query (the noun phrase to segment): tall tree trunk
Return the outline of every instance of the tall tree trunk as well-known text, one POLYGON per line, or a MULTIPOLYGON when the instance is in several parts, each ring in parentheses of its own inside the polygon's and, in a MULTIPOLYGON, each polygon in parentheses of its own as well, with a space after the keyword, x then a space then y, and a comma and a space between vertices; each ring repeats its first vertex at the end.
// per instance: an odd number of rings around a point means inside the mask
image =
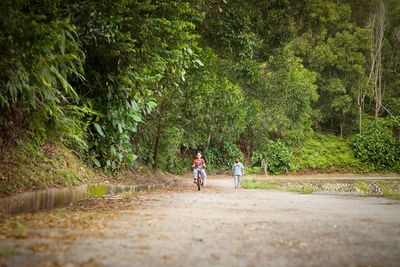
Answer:
POLYGON ((362 114, 364 106, 364 102, 366 94, 365 89, 364 91, 361 87, 358 92, 357 101, 358 110, 359 114, 359 132, 361 135, 362 131, 362 114))
POLYGON ((343 129, 342 114, 339 118, 340 133, 340 138, 343 138, 343 129))
POLYGON ((359 132, 361 135, 362 131, 362 107, 360 104, 359 109, 359 132))
POLYGON ((382 107, 382 93, 383 89, 382 80, 382 49, 385 30, 385 5, 381 2, 378 8, 377 13, 370 18, 369 26, 371 29, 371 40, 372 44, 371 57, 371 66, 370 71, 369 80, 372 84, 373 91, 373 95, 375 102, 375 119, 379 116, 380 111, 382 107))
POLYGON ((154 138, 153 153, 153 162, 152 166, 155 171, 158 167, 158 162, 159 144, 163 126, 162 123, 162 118, 164 106, 164 103, 161 103, 159 107, 159 108, 156 121, 157 121, 156 131, 154 138))
POLYGON ((158 125, 157 127, 157 131, 156 131, 154 144, 153 149, 153 162, 152 166, 155 171, 158 167, 158 152, 159 144, 161 133, 161 125, 158 125))
POLYGON ((207 146, 206 149, 208 149, 210 145, 211 141, 211 135, 212 137, 211 133, 211 131, 208 136, 207 142, 207 146))

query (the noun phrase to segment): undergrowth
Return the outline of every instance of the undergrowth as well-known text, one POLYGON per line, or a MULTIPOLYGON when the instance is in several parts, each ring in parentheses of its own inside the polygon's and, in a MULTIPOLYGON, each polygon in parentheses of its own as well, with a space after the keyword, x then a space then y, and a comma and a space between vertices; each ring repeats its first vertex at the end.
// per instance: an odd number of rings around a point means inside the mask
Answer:
POLYGON ((362 173, 373 172, 374 170, 373 166, 362 162, 354 156, 354 152, 347 139, 342 139, 334 135, 328 134, 319 134, 315 133, 302 144, 294 149, 290 168, 294 172, 300 172, 317 170, 321 172, 343 172, 362 173))
POLYGON ((95 180, 97 176, 94 170, 86 167, 84 163, 74 155, 66 148, 62 146, 48 143, 43 146, 36 146, 29 143, 24 144, 20 143, 15 146, 3 150, 1 155, 0 166, 0 197, 1 197, 24 191, 43 189, 48 187, 69 186, 77 185, 86 182, 95 180))

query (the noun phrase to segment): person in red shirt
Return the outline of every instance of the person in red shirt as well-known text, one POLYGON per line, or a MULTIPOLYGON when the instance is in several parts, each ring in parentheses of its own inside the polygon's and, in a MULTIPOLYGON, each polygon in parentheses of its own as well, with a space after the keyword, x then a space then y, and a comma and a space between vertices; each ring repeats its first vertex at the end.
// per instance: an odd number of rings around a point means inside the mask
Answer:
POLYGON ((205 170, 206 165, 204 159, 202 159, 202 154, 199 152, 197 152, 196 157, 193 161, 192 164, 194 180, 194 183, 197 183, 197 178, 199 171, 203 181, 202 185, 205 186, 205 184, 207 177, 205 170))

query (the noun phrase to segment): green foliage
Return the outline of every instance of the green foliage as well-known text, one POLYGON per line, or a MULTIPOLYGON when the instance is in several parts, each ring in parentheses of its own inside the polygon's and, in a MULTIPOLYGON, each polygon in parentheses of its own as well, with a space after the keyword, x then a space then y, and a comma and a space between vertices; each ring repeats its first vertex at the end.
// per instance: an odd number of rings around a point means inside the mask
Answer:
POLYGON ((264 158, 264 156, 262 152, 256 151, 254 152, 253 153, 251 159, 251 164, 254 166, 261 166, 262 162, 262 161, 264 158))
POLYGON ((171 173, 178 174, 183 174, 190 171, 191 165, 191 157, 183 157, 180 154, 180 146, 182 138, 181 133, 178 128, 170 128, 165 130, 163 137, 160 143, 160 154, 158 160, 158 166, 160 169, 165 170, 171 173))
POLYGON ((263 168, 255 166, 251 166, 247 167, 247 165, 245 171, 246 175, 249 174, 264 174, 264 172, 263 168))
POLYGON ((5 178, 0 180, 0 197, 11 195, 23 191, 39 190, 55 186, 65 186, 76 185, 95 180, 101 179, 101 176, 95 173, 85 165, 83 161, 78 157, 68 148, 58 145, 48 143, 43 146, 39 146, 33 143, 19 140, 17 145, 7 148, 3 148, 0 157, 0 176, 5 178))
MULTIPOLYGON (((353 139, 357 160, 347 143, 330 135, 309 135, 313 130, 352 136, 358 127, 359 115, 373 114, 375 107, 370 78, 371 55, 370 30, 365 25, 369 15, 374 13, 378 1, 359 0, 336 3, 327 0, 309 1, 277 1, 236 0, 222 1, 147 0, 61 1, 3 0, 0 7, 0 148, 26 143, 25 148, 40 155, 41 147, 48 143, 60 143, 89 164, 117 173, 132 165, 137 158, 144 164, 174 173, 185 173, 190 167, 191 153, 198 149, 204 150, 210 167, 228 170, 234 158, 252 155, 252 165, 259 166, 263 158, 268 159, 269 171, 275 173, 288 171, 291 154, 287 146, 294 147, 291 168, 296 171, 333 169, 362 171, 379 170, 400 170, 398 147, 398 129, 390 132, 389 128, 378 123, 367 127, 364 132, 353 139)), ((399 72, 400 74, 398 31, 400 24, 400 5, 394 1, 383 1, 387 7, 386 29, 382 50, 382 82, 386 88, 382 100, 385 107, 378 116, 400 115, 399 72)), ((76 184, 80 178, 63 174, 65 183, 76 184)))
POLYGON ((289 142, 295 143, 303 139, 310 130, 312 114, 313 113, 312 104, 318 99, 317 88, 315 84, 317 73, 306 69, 302 64, 300 58, 294 56, 288 48, 285 48, 278 54, 271 56, 267 64, 267 68, 270 72, 267 74, 268 102, 267 108, 269 112, 270 121, 269 122, 271 134, 275 136, 279 136, 285 139, 289 142))
POLYGON ((355 135, 352 139, 352 145, 354 149, 356 157, 360 159, 361 161, 373 164, 377 171, 381 171, 387 169, 391 169, 398 168, 400 156, 400 143, 393 135, 392 130, 393 124, 388 120, 381 119, 379 120, 367 121, 364 126, 361 134, 355 135))
POLYGON ((83 80, 83 70, 82 65, 85 57, 80 45, 76 30, 67 17, 58 16, 60 12, 59 2, 55 0, 43 5, 30 4, 30 1, 13 1, 5 0, 0 5, 0 23, 1 27, 0 36, 1 57, 0 62, 0 121, 6 121, 0 127, 0 131, 12 134, 17 130, 22 130, 22 134, 30 137, 32 141, 38 144, 44 144, 48 139, 53 140, 61 138, 74 139, 80 148, 85 148, 86 144, 83 137, 85 129, 81 127, 81 122, 72 111, 76 106, 79 99, 79 95, 71 84, 71 80, 83 80))
POLYGON ((310 69, 318 73, 317 84, 319 88, 319 99, 317 104, 318 112, 315 117, 318 123, 326 124, 333 121, 335 122, 335 127, 342 135, 345 130, 351 133, 352 128, 348 126, 354 124, 356 119, 357 109, 356 102, 360 89, 368 87, 367 64, 367 58, 370 52, 369 30, 364 28, 358 27, 350 22, 350 8, 346 5, 335 4, 323 1, 319 1, 313 8, 321 8, 313 10, 313 18, 319 22, 318 27, 299 36, 293 39, 289 45, 296 55, 302 57, 306 66, 310 69))
POLYGON ((293 156, 291 160, 291 170, 296 171, 319 170, 324 171, 363 172, 371 171, 373 169, 367 164, 363 164, 356 158, 352 148, 347 140, 335 136, 330 134, 322 134, 314 133, 301 144, 293 149, 293 156))
POLYGON ((254 56, 261 44, 261 39, 254 31, 251 19, 251 14, 243 7, 248 3, 243 3, 240 1, 230 1, 229 4, 227 2, 215 3, 214 5, 204 6, 206 13, 204 30, 200 33, 209 40, 212 47, 217 51, 224 54, 224 56, 240 60, 245 60, 254 56))
POLYGON ((71 185, 78 185, 79 183, 79 181, 75 174, 76 173, 71 172, 67 172, 65 177, 67 181, 68 184, 71 185))
POLYGON ((251 160, 253 164, 261 164, 262 159, 264 159, 268 166, 268 172, 274 174, 284 173, 289 171, 291 153, 288 147, 281 141, 270 141, 265 144, 263 149, 255 152, 251 160))
POLYGON ((220 147, 214 147, 206 150, 204 154, 204 158, 211 169, 216 169, 226 171, 231 171, 232 165, 236 158, 243 159, 243 154, 238 147, 238 146, 232 143, 225 143, 220 147))
POLYGON ((135 159, 131 139, 136 134, 138 124, 142 122, 144 114, 149 114, 156 106, 156 94, 166 97, 168 90, 175 89, 185 80, 185 74, 188 68, 196 64, 202 64, 193 52, 196 46, 193 30, 195 25, 189 20, 198 15, 187 4, 173 1, 143 2, 118 0, 120 1, 108 1, 99 4, 98 1, 86 1, 75 6, 74 16, 79 17, 78 34, 82 40, 84 49, 90 56, 85 66, 85 70, 88 74, 87 83, 79 85, 83 90, 91 92, 86 96, 94 103, 93 108, 99 113, 89 130, 91 157, 93 162, 113 171, 118 170, 122 167, 131 165, 135 159), (82 13, 91 15, 82 17, 82 13))

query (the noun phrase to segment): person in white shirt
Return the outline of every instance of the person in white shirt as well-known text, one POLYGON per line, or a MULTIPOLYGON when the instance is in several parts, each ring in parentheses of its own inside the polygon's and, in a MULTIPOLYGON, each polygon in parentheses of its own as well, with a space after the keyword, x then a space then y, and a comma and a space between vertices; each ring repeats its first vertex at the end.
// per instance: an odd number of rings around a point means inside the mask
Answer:
POLYGON ((234 178, 234 181, 235 189, 239 188, 240 184, 241 177, 244 173, 244 168, 243 164, 239 161, 239 159, 238 157, 233 165, 232 169, 234 178))

